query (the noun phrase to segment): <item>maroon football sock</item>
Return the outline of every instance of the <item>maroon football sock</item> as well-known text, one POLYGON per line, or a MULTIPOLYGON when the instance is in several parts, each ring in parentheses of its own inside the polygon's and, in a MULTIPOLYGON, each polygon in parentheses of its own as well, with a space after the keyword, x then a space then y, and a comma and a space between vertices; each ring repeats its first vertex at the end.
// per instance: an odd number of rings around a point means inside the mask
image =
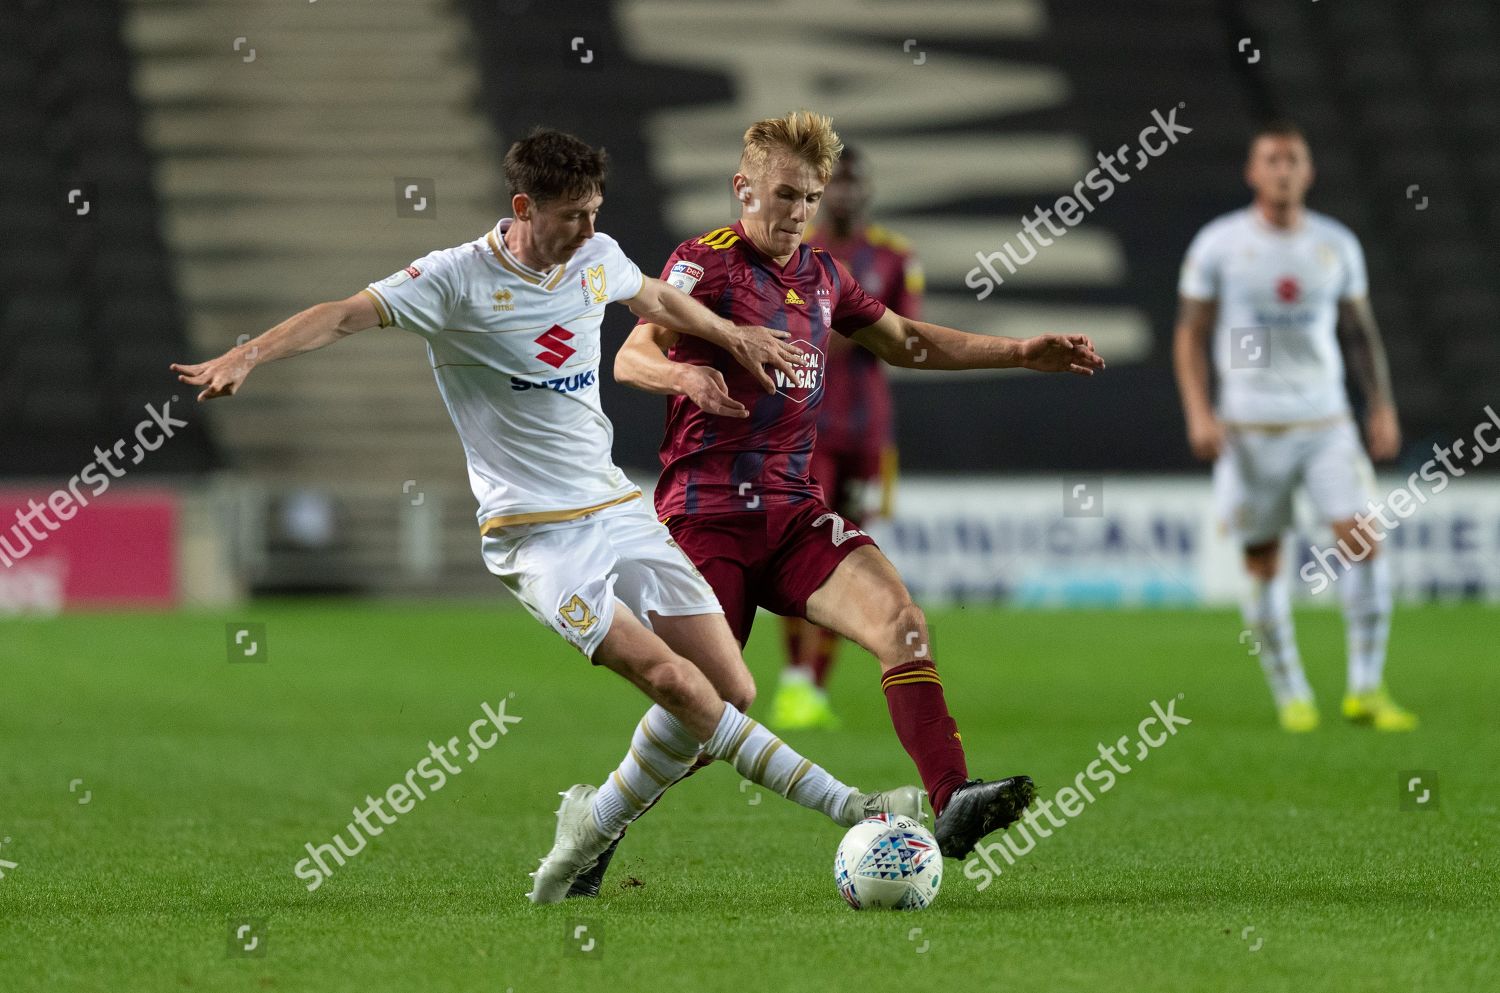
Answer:
POLYGON ((964 750, 960 735, 946 705, 941 681, 932 662, 921 660, 900 664, 885 672, 881 680, 896 734, 916 765, 935 814, 941 813, 951 793, 968 779, 964 750))

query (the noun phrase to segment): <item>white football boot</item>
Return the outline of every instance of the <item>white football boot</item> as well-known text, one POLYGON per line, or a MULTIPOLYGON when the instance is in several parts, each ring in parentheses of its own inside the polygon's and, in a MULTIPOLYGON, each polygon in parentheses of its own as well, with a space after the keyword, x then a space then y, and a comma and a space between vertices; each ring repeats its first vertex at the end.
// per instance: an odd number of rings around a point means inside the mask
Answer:
POLYGON ((530 874, 534 881, 532 891, 526 895, 533 903, 548 904, 562 902, 573 882, 579 874, 593 865, 613 840, 599 831, 592 814, 592 803, 597 790, 594 786, 579 784, 560 794, 564 798, 557 812, 557 825, 554 844, 535 872, 530 874))
POLYGON ((889 813, 907 816, 924 825, 927 819, 924 810, 925 792, 913 786, 903 786, 892 790, 869 793, 855 791, 846 803, 838 822, 841 826, 850 827, 864 819, 882 813, 889 813))

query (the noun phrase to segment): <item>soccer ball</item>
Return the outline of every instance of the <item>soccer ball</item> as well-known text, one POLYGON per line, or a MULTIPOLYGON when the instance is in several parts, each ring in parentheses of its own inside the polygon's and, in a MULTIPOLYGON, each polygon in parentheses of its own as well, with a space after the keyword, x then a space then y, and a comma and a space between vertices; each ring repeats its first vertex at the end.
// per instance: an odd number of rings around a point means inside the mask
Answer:
POLYGON ((918 822, 904 815, 883 813, 865 819, 850 828, 838 846, 834 866, 835 881, 842 896, 854 909, 918 910, 927 907, 937 895, 943 872, 942 857, 932 834, 918 822))

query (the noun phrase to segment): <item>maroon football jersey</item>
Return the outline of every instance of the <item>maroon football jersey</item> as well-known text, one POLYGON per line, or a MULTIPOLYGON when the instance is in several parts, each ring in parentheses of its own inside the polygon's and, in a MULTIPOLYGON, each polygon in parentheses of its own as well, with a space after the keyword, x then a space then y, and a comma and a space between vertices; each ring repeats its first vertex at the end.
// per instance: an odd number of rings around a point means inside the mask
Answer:
MULTIPOLYGON (((893 403, 882 360, 850 341, 835 341, 830 345, 824 398, 820 414, 818 443, 821 449, 844 452, 879 452, 893 442, 893 403)), ((810 246, 822 248, 847 267, 862 289, 905 318, 920 319, 924 278, 920 266, 904 240, 877 225, 869 225, 840 241, 821 231, 807 231, 806 240, 810 246)))
POLYGON ((753 376, 721 348, 683 334, 668 354, 672 361, 716 367, 723 375, 730 395, 749 409, 748 419, 708 415, 683 395, 669 399, 666 433, 660 453, 664 468, 654 497, 659 516, 743 511, 769 506, 787 506, 822 498, 809 473, 824 388, 829 340, 834 333, 846 336, 878 321, 887 308, 862 290, 847 269, 826 252, 802 244, 782 268, 753 246, 738 222, 681 244, 666 263, 662 277, 733 323, 787 330, 812 361, 793 378, 771 369, 777 391, 767 395, 753 376))

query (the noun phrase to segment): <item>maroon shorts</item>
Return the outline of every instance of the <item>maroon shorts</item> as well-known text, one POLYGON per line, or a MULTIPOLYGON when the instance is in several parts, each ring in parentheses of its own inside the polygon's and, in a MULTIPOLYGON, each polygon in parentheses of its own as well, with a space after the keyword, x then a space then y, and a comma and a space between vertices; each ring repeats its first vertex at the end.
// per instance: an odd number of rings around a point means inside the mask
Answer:
POLYGON ((733 633, 742 645, 747 641, 758 605, 783 616, 805 617, 807 600, 852 550, 875 542, 848 520, 815 500, 794 506, 769 508, 764 511, 676 515, 665 522, 675 541, 700 570, 718 598, 733 633))

